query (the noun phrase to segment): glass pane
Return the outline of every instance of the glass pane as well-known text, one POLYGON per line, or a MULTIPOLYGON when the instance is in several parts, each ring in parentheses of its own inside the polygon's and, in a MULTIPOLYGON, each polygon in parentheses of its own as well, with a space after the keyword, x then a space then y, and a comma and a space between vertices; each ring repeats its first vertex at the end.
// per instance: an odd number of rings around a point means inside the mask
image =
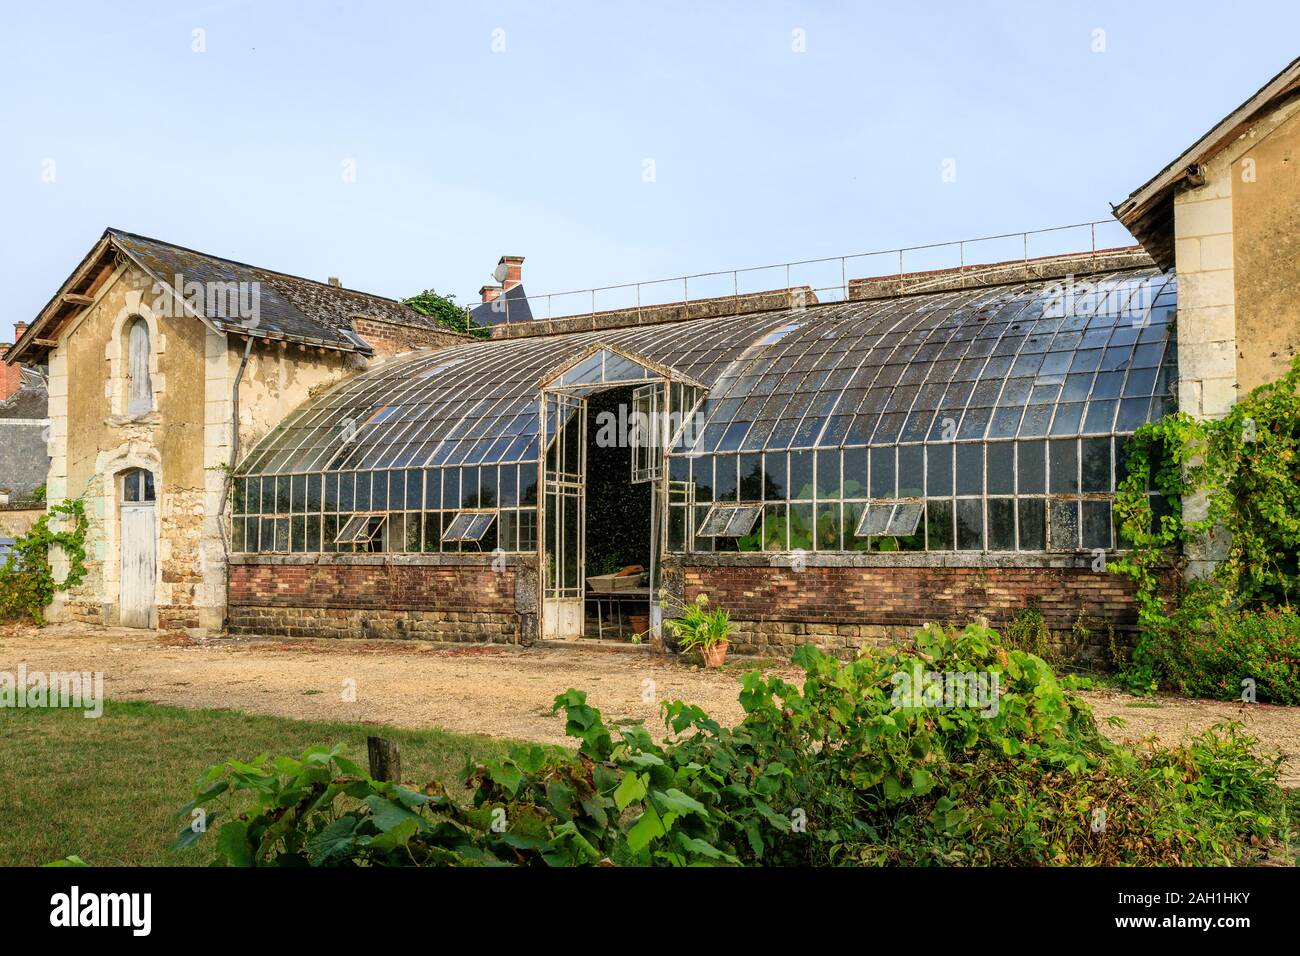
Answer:
POLYGON ((898 447, 898 496, 903 497, 920 497, 924 495, 923 482, 924 478, 925 448, 919 444, 898 447))
POLYGON ((764 495, 762 461, 762 454, 742 454, 740 458, 740 500, 747 501, 759 501, 764 500, 764 495))
POLYGON ((787 455, 783 453, 768 453, 764 456, 764 500, 784 500, 787 496, 788 483, 787 468, 787 455))
POLYGON ((983 550, 983 499, 958 499, 956 505, 957 550, 983 550))
POLYGON ((1078 448, 1076 440, 1050 441, 1050 491, 1054 494, 1070 494, 1077 493, 1079 488, 1078 471, 1078 448))
POLYGON ((896 493, 895 447, 873 447, 870 452, 870 490, 872 498, 893 498, 896 493))
POLYGON ((1095 492, 1107 492, 1112 490, 1111 477, 1111 438, 1091 438, 1082 440, 1082 459, 1081 463, 1082 477, 1082 491, 1086 493, 1095 492))
POLYGON ((1045 549, 1045 499, 1020 499, 1017 503, 1019 518, 1019 549, 1023 551, 1041 551, 1045 549))
POLYGON ((934 551, 953 551, 954 542, 953 519, 953 504, 951 500, 943 499, 932 499, 927 502, 926 536, 928 549, 934 551))
POLYGON ((791 499, 812 500, 814 491, 813 478, 814 457, 812 452, 804 451, 789 453, 789 491, 791 499))
POLYGON ((784 551, 788 549, 786 538, 787 530, 786 505, 782 504, 769 504, 764 506, 763 547, 764 551, 784 551))
POLYGON ((1028 442, 1019 442, 1017 448, 1017 474, 1019 494, 1043 494, 1046 489, 1046 467, 1045 458, 1046 452, 1045 443, 1041 441, 1032 441, 1028 442))
POLYGON ((694 459, 691 466, 692 481, 695 485, 695 501, 700 502, 709 502, 713 500, 713 489, 714 485, 713 474, 714 461, 712 456, 702 456, 694 459))
POLYGON ((826 450, 816 452, 816 495, 819 500, 829 500, 841 498, 840 479, 840 454, 838 450, 826 450))
POLYGON ((868 492, 867 484, 868 472, 868 448, 846 448, 843 453, 843 493, 845 498, 862 498, 867 496, 868 492))
POLYGON ((958 495, 973 494, 982 494, 984 490, 984 444, 961 443, 956 446, 956 487, 958 495))
POLYGON ((1056 550, 1073 550, 1079 548, 1079 523, 1078 502, 1074 500, 1051 502, 1049 520, 1051 549, 1056 550))
POLYGON ((988 517, 988 549, 996 551, 1012 551, 1016 549, 1015 518, 1015 500, 1010 498, 990 498, 987 503, 988 517))
POLYGON ((953 492, 953 445, 932 445, 927 448, 927 495, 934 497, 950 496, 953 492))
POLYGON ((714 497, 716 501, 736 501, 738 497, 738 461, 736 455, 716 455, 715 474, 715 493, 714 497))
POLYGON ((1112 525, 1110 501, 1087 500, 1081 503, 1082 513, 1082 547, 1090 549, 1108 549, 1112 547, 1111 535, 1112 525))
POLYGON ((812 550, 814 534, 813 513, 813 505, 809 503, 805 504, 790 504, 789 511, 789 544, 790 550, 812 550))
POLYGON ((986 445, 987 479, 987 490, 989 494, 1013 494, 1015 490, 1014 445, 1010 442, 997 442, 986 445))
POLYGON ((818 503, 816 513, 816 533, 815 548, 820 551, 836 551, 841 550, 841 532, 840 505, 838 501, 831 503, 818 503))

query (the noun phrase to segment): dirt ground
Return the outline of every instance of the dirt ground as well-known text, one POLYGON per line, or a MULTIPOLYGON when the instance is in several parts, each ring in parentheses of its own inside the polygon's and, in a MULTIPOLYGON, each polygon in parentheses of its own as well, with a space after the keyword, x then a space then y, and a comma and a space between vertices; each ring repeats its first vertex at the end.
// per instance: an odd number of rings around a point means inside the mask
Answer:
MULTIPOLYGON (((136 630, 53 624, 42 629, 19 627, 0 628, 0 671, 78 671, 103 672, 105 697, 197 708, 223 708, 295 718, 426 727, 551 743, 565 743, 562 718, 550 714, 551 699, 571 686, 585 690, 609 723, 642 719, 653 732, 660 728, 657 701, 679 698, 699 705, 723 723, 740 719, 737 679, 754 662, 741 657, 721 672, 696 670, 642 651, 543 647, 465 646, 412 642, 318 641, 218 638, 202 642, 136 630)), ((1137 742, 1150 735, 1168 744, 1223 720, 1240 720, 1266 751, 1285 755, 1284 784, 1300 787, 1300 709, 1164 697, 1144 701, 1113 690, 1083 692, 1081 696, 1092 704, 1100 727, 1113 739, 1137 742), (1115 729, 1104 720, 1111 715, 1122 717, 1126 726, 1115 729)), ((785 664, 770 668, 793 680, 799 673, 785 664)))

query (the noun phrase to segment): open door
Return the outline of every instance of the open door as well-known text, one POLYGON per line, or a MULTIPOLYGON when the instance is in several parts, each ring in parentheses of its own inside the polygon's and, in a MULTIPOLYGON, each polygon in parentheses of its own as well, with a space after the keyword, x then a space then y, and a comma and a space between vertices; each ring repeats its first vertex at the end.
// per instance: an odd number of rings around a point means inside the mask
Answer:
POLYGON ((547 450, 544 467, 542 532, 543 588, 543 638, 548 639, 568 639, 582 636, 584 625, 585 589, 584 540, 586 399, 565 394, 547 393, 544 397, 547 450))
POLYGON ((636 387, 633 392, 633 407, 631 436, 632 450, 632 472, 630 479, 633 484, 647 483, 651 485, 651 518, 649 584, 649 618, 651 637, 661 637, 662 612, 658 595, 659 587, 660 552, 662 547, 664 510, 661 500, 661 489, 664 479, 664 452, 666 443, 667 399, 665 383, 661 381, 636 387))

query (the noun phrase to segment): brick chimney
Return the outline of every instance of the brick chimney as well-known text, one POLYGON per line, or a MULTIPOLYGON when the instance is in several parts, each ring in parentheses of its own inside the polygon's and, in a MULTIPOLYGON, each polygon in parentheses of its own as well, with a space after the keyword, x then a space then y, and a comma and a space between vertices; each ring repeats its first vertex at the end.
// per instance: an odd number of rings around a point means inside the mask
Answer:
MULTIPOLYGON (((8 364, 0 360, 0 401, 4 401, 12 397, 21 388, 21 363, 8 364)), ((19 341, 27 328, 27 323, 18 321, 15 325, 15 342, 19 341)), ((8 345, 0 344, 0 353, 7 349, 8 345)))
POLYGON ((504 291, 508 291, 522 283, 522 265, 525 257, 519 256, 503 255, 499 261, 499 265, 504 264, 507 268, 507 273, 502 285, 504 291))
POLYGON ((497 285, 485 285, 480 288, 481 303, 490 303, 498 299, 503 291, 501 286, 497 285))

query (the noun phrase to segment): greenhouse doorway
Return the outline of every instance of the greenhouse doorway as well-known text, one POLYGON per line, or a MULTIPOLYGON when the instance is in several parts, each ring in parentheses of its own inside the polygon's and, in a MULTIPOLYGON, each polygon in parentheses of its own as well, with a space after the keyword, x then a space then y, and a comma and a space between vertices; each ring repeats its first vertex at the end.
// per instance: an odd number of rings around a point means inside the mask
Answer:
POLYGON ((584 524, 585 578, 583 636, 600 639, 645 640, 650 630, 650 596, 651 568, 656 564, 654 542, 655 483, 649 480, 635 481, 633 436, 637 386, 623 386, 596 393, 587 400, 586 485, 584 524))
POLYGON ((542 392, 543 489, 539 559, 541 564, 542 638, 555 640, 636 635, 640 640, 657 635, 660 615, 657 598, 659 557, 666 534, 663 497, 665 493, 664 451, 674 430, 673 401, 680 408, 691 408, 704 391, 693 383, 680 381, 634 357, 605 346, 597 346, 545 383, 542 392))

